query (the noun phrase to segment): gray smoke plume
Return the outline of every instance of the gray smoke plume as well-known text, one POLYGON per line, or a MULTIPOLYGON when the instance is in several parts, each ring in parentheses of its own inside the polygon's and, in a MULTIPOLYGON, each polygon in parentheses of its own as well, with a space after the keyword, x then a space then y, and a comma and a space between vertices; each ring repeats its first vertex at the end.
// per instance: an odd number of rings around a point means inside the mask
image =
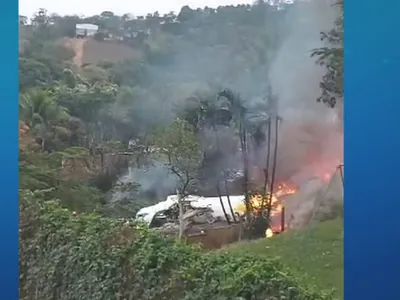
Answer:
POLYGON ((298 184, 312 176, 317 172, 333 172, 342 159, 342 133, 338 131, 339 125, 335 110, 315 101, 321 92, 319 85, 325 70, 315 63, 315 58, 310 58, 311 50, 320 47, 325 46, 320 39, 320 32, 330 30, 338 13, 331 0, 319 0, 317 1, 302 1, 293 5, 286 17, 290 30, 271 67, 269 74, 269 80, 273 93, 278 97, 279 113, 283 120, 280 130, 280 142, 278 164, 281 175, 291 176, 298 184))
MULTIPOLYGON (((246 106, 250 107, 262 102, 270 85, 279 102, 279 113, 283 120, 280 129, 279 151, 277 169, 278 177, 291 180, 300 185, 322 172, 333 172, 342 159, 342 133, 337 130, 338 126, 335 111, 315 101, 321 92, 319 85, 325 70, 314 63, 315 59, 310 57, 312 49, 324 46, 320 39, 320 32, 330 30, 338 13, 331 0, 314 0, 310 1, 298 1, 288 7, 277 27, 272 29, 266 25, 265 32, 275 30, 275 36, 285 36, 277 52, 265 58, 265 62, 257 62, 255 68, 238 73, 232 73, 232 66, 240 62, 240 56, 235 56, 237 50, 226 47, 199 47, 191 42, 182 40, 172 48, 175 58, 173 63, 155 67, 150 71, 150 75, 159 86, 166 86, 162 93, 163 97, 159 99, 160 105, 151 105, 151 119, 156 115, 165 116, 167 110, 178 110, 185 107, 185 100, 198 90, 208 90, 211 78, 213 87, 231 88, 241 94, 246 106)), ((145 189, 156 188, 157 193, 162 194, 171 189, 175 182, 175 177, 160 166, 146 171, 140 170, 131 170, 130 178, 138 182, 145 189)), ((219 165, 237 168, 240 161, 236 155, 225 155, 219 165)), ((207 139, 201 143, 207 145, 213 138, 213 132, 206 132, 207 139)), ((222 140, 226 138, 227 132, 217 131, 222 140)), ((264 144, 257 152, 265 153, 266 148, 264 144)), ((260 159, 260 168, 265 168, 265 162, 260 159)), ((169 45, 168 38, 166 38, 165 47, 169 45)), ((226 141, 222 145, 228 145, 226 141)), ((156 98, 153 102, 158 103, 156 98)))
POLYGON ((325 46, 319 38, 319 32, 330 30, 338 13, 337 8, 332 6, 333 2, 329 0, 320 0, 316 1, 303 1, 294 5, 287 16, 287 20, 290 24, 290 32, 279 51, 269 73, 269 79, 273 92, 279 98, 279 113, 283 119, 280 130, 280 137, 278 163, 278 172, 283 178, 288 177, 301 188, 299 192, 285 201, 288 214, 293 216, 292 227, 305 226, 313 217, 318 218, 343 203, 343 191, 341 181, 336 173, 330 184, 320 178, 332 174, 343 160, 343 133, 339 130, 340 126, 336 111, 314 101, 321 93, 319 85, 325 70, 316 64, 314 58, 310 58, 310 50, 325 46))
POLYGON ((142 168, 137 168, 132 166, 128 168, 127 173, 118 180, 117 184, 125 184, 134 183, 138 185, 136 190, 120 191, 114 191, 111 196, 112 202, 122 201, 127 199, 131 201, 137 197, 144 197, 144 195, 154 200, 165 198, 168 194, 173 193, 178 182, 178 178, 172 174, 168 167, 160 162, 154 162, 150 165, 142 168))
POLYGON ((289 228, 302 228, 314 222, 321 221, 343 217, 343 184, 340 172, 336 172, 333 176, 330 181, 324 181, 319 178, 315 178, 310 180, 302 186, 299 192, 284 199, 287 219, 289 228))

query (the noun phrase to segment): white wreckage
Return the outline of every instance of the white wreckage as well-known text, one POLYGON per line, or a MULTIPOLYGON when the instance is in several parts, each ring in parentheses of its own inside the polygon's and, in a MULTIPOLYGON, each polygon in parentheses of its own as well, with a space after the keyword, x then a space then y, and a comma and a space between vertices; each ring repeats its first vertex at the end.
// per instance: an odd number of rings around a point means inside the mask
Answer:
MULTIPOLYGON (((195 216, 196 211, 206 211, 206 218, 208 223, 212 223, 216 220, 221 219, 226 219, 221 205, 221 198, 224 205, 226 213, 231 220, 234 220, 230 210, 227 196, 215 197, 205 197, 193 195, 189 195, 183 199, 185 204, 189 204, 194 210, 190 216, 185 216, 184 219, 195 216)), ((140 209, 136 215, 136 219, 145 223, 150 226, 158 219, 167 219, 166 213, 178 204, 178 195, 169 195, 166 200, 158 203, 157 204, 140 209)), ((244 196, 240 195, 241 196, 229 196, 233 211, 235 215, 243 215, 243 210, 244 196)))

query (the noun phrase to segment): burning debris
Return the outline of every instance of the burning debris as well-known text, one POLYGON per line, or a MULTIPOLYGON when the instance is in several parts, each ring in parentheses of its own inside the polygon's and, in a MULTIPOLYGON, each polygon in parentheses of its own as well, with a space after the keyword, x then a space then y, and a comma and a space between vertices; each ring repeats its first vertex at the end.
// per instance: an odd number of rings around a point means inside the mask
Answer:
MULTIPOLYGON (((216 176, 218 197, 187 196, 182 198, 184 205, 183 212, 180 216, 178 195, 171 195, 164 201, 139 211, 137 217, 154 227, 172 228, 179 223, 184 223, 184 229, 200 224, 211 224, 224 222, 230 224, 240 223, 245 227, 257 232, 256 237, 266 236, 270 237, 285 230, 299 216, 293 209, 293 204, 287 199, 296 196, 300 191, 299 187, 313 176, 323 182, 329 182, 333 175, 327 171, 332 164, 332 160, 327 160, 324 164, 324 158, 320 156, 320 148, 322 139, 316 143, 312 140, 306 141, 305 152, 302 157, 297 157, 296 161, 286 160, 285 151, 291 151, 290 145, 284 145, 291 137, 286 124, 284 140, 278 139, 280 132, 280 124, 285 121, 278 116, 278 100, 270 91, 266 101, 266 108, 267 115, 255 122, 251 117, 252 113, 239 96, 226 89, 218 94, 217 99, 223 98, 227 100, 224 108, 225 116, 224 120, 228 119, 238 129, 237 138, 240 142, 239 152, 242 160, 241 178, 243 194, 238 196, 231 195, 228 186, 231 182, 229 174, 229 167, 223 166, 215 172, 221 175, 216 176), (257 154, 261 148, 265 148, 264 158, 260 158, 257 154), (284 169, 295 162, 297 169, 284 169), (224 184, 224 192, 220 188, 220 181, 224 184), (287 223, 285 215, 285 211, 290 215, 287 223), (254 149, 253 144, 259 146, 254 149), (289 205, 286 210, 286 201, 289 205), (226 118, 227 113, 231 115, 226 118), (294 184, 296 181, 301 184, 294 184)), ((194 118, 197 132, 209 127, 213 128, 219 157, 223 155, 219 138, 215 123, 219 116, 217 107, 206 106, 202 101, 200 112, 191 112, 190 116, 194 118)), ((297 132, 305 132, 317 139, 324 135, 314 133, 313 126, 298 127, 297 132)), ((233 125, 224 123, 225 127, 233 125)))
POLYGON ((265 232, 265 234, 266 238, 270 238, 274 236, 274 233, 272 229, 271 228, 267 228, 265 232))
POLYGON ((285 199, 285 207, 288 213, 291 216, 288 222, 288 228, 302 228, 314 221, 321 221, 335 218, 343 214, 343 190, 344 186, 343 181, 343 165, 339 165, 335 171, 326 174, 326 176, 315 176, 302 185, 298 191, 294 194, 285 199))
MULTIPOLYGON (((309 183, 301 187, 297 187, 293 183, 285 182, 277 183, 276 190, 271 198, 271 210, 269 214, 266 210, 265 205, 265 200, 269 195, 264 196, 259 193, 254 193, 249 196, 251 211, 251 215, 256 219, 264 219, 266 222, 260 222, 263 237, 270 238, 284 231, 288 228, 299 227, 301 222, 305 218, 304 214, 310 214, 316 205, 316 195, 318 190, 321 197, 321 189, 328 187, 332 181, 336 185, 343 182, 341 176, 343 167, 339 166, 338 171, 329 173, 320 173, 325 175, 315 176, 315 179, 309 180, 309 183), (306 198, 311 198, 310 203, 302 200, 306 198), (320 185, 316 185, 315 182, 320 182, 320 185)), ((228 226, 224 213, 221 207, 221 199, 224 206, 228 205, 228 196, 214 197, 203 197, 194 195, 190 195, 183 198, 185 212, 183 216, 184 227, 186 234, 190 234, 207 235, 208 230, 213 230, 222 226, 228 226)), ((155 205, 143 208, 137 214, 137 219, 144 221, 151 227, 168 235, 176 235, 179 229, 179 218, 178 195, 169 195, 166 200, 155 205)), ((249 222, 246 218, 247 213, 244 195, 235 196, 233 194, 229 199, 233 209, 233 212, 241 226, 246 225, 250 227, 249 222)), ((231 222, 233 222, 233 217, 231 213, 228 213, 231 222)), ((332 198, 332 194, 327 196, 332 198)))
MULTIPOLYGON (((224 212, 222 210, 220 200, 222 199, 223 206, 228 204, 228 196, 214 197, 204 197, 191 195, 184 198, 184 212, 183 219, 185 230, 194 226, 205 224, 211 225, 217 223, 220 225, 226 223, 224 212)), ((283 205, 281 198, 295 193, 296 189, 284 183, 278 185, 277 190, 272 197, 272 206, 270 214, 266 212, 264 203, 266 198, 259 194, 251 195, 250 200, 251 214, 267 220, 269 215, 271 219, 270 225, 267 229, 263 228, 266 236, 284 231, 286 226, 285 221, 285 214, 283 205)), ((137 214, 137 219, 145 222, 151 227, 161 230, 169 231, 178 230, 179 218, 178 195, 171 195, 165 200, 155 205, 143 208, 137 214)), ((229 213, 231 223, 234 216, 239 220, 246 222, 246 206, 244 202, 245 195, 237 196, 233 195, 229 197, 233 210, 233 214, 229 213)))

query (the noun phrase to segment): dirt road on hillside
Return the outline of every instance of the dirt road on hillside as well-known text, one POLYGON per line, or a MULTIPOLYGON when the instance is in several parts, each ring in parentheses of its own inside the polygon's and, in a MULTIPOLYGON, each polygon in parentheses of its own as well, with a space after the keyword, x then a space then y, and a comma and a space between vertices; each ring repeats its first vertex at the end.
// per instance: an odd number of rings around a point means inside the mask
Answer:
POLYGON ((84 44, 85 44, 87 40, 86 39, 78 38, 70 38, 66 40, 65 45, 66 46, 74 50, 75 54, 75 57, 73 58, 73 62, 76 66, 81 67, 82 65, 84 44))

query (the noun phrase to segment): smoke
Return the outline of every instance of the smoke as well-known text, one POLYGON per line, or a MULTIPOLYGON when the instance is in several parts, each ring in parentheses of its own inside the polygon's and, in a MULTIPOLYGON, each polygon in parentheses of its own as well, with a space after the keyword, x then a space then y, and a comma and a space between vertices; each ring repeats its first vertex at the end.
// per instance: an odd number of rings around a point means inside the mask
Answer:
POLYGON ((115 191, 111 196, 111 201, 114 202, 125 200, 125 199, 132 200, 138 197, 146 197, 155 200, 164 198, 175 191, 175 188, 178 182, 178 178, 172 174, 168 167, 160 162, 155 161, 150 165, 143 168, 129 167, 127 173, 118 180, 118 184, 125 184, 133 182, 138 185, 138 190, 132 191, 115 191))
POLYGON ((300 187, 299 192, 285 200, 287 215, 292 217, 290 227, 302 227, 314 220, 321 220, 337 216, 337 210, 343 207, 343 188, 341 180, 337 173, 329 183, 321 179, 327 175, 331 175, 343 160, 343 135, 336 111, 315 101, 321 92, 319 85, 325 70, 315 63, 315 59, 310 57, 310 50, 325 46, 319 37, 320 31, 330 31, 338 14, 337 8, 332 6, 332 1, 326 0, 303 1, 292 6, 286 18, 290 28, 289 34, 283 43, 269 72, 269 80, 273 92, 278 99, 279 113, 283 120, 280 127, 278 160, 277 167, 278 178, 289 179, 300 187))
POLYGON ((317 173, 333 172, 342 159, 342 133, 338 130, 340 120, 338 120, 336 111, 316 101, 321 92, 319 84, 325 72, 323 68, 315 63, 315 58, 310 57, 312 49, 325 46, 320 39, 320 31, 328 31, 332 28, 338 12, 331 0, 319 0, 317 1, 300 1, 292 5, 286 16, 286 23, 288 21, 289 33, 278 52, 269 72, 269 81, 271 85, 273 94, 278 98, 279 114, 283 119, 280 129, 279 141, 278 171, 279 177, 292 180, 299 184, 316 175, 324 175, 317 173))
POLYGON ((178 181, 177 177, 171 173, 167 166, 157 162, 156 162, 144 169, 134 169, 132 176, 140 186, 141 191, 145 193, 152 193, 156 198, 160 197, 164 197, 169 194, 175 192, 174 189, 178 181))
POLYGON ((319 0, 315 1, 301 1, 291 6, 285 18, 289 29, 288 34, 279 50, 269 71, 269 81, 272 87, 273 91, 279 98, 280 114, 286 119, 293 121, 308 121, 310 118, 323 119, 332 111, 326 107, 319 104, 314 101, 320 94, 319 84, 325 72, 323 68, 315 64, 315 58, 310 57, 311 51, 317 47, 325 46, 320 39, 320 32, 330 30, 333 26, 337 13, 336 9, 332 5, 332 0, 319 0))
POLYGON ((330 181, 326 182, 318 178, 311 179, 301 187, 300 191, 295 194, 288 197, 283 201, 285 206, 288 224, 289 228, 301 228, 306 226, 313 222, 320 221, 324 221, 336 218, 343 215, 343 184, 341 176, 339 172, 336 172, 330 181))
MULTIPOLYGON (((218 39, 230 39, 229 35, 225 36, 207 36, 203 46, 200 41, 180 40, 171 41, 168 37, 158 41, 157 47, 170 50, 175 59, 163 65, 152 66, 148 75, 156 85, 152 90, 159 90, 162 97, 152 99, 151 104, 142 114, 143 119, 155 120, 159 116, 172 116, 185 108, 185 100, 198 91, 209 91, 211 87, 229 88, 240 93, 247 107, 253 107, 262 102, 269 84, 279 103, 279 113, 283 120, 280 128, 277 170, 277 178, 291 180, 300 186, 313 176, 333 171, 342 160, 342 134, 338 129, 338 122, 335 111, 316 101, 321 92, 319 85, 325 70, 315 63, 315 59, 310 57, 312 49, 324 46, 320 38, 320 32, 330 30, 338 13, 331 0, 313 0, 311 1, 299 1, 286 7, 282 12, 273 12, 274 22, 266 20, 263 30, 271 36, 271 30, 277 38, 279 46, 274 53, 265 56, 264 61, 256 60, 251 68, 247 69, 245 64, 253 58, 260 57, 258 53, 246 52, 246 31, 242 35, 244 40, 235 47, 210 47, 210 41, 214 39, 218 45, 218 39), (238 72, 238 66, 243 66, 242 71, 238 72), (276 26, 270 25, 276 21, 276 26)), ((171 190, 176 183, 176 178, 163 167, 157 166, 144 170, 131 169, 128 177, 141 185, 143 189, 148 191, 155 189, 157 195, 162 195, 171 190)), ((229 143, 229 132, 218 129, 224 156, 214 169, 222 167, 240 168, 241 158, 226 149, 233 147, 229 143)), ((202 145, 215 144, 213 132, 204 132, 205 140, 200 141, 202 145)), ((262 153, 267 152, 264 144, 257 152, 262 153)), ((266 163, 260 160, 259 167, 264 168, 266 163)))

